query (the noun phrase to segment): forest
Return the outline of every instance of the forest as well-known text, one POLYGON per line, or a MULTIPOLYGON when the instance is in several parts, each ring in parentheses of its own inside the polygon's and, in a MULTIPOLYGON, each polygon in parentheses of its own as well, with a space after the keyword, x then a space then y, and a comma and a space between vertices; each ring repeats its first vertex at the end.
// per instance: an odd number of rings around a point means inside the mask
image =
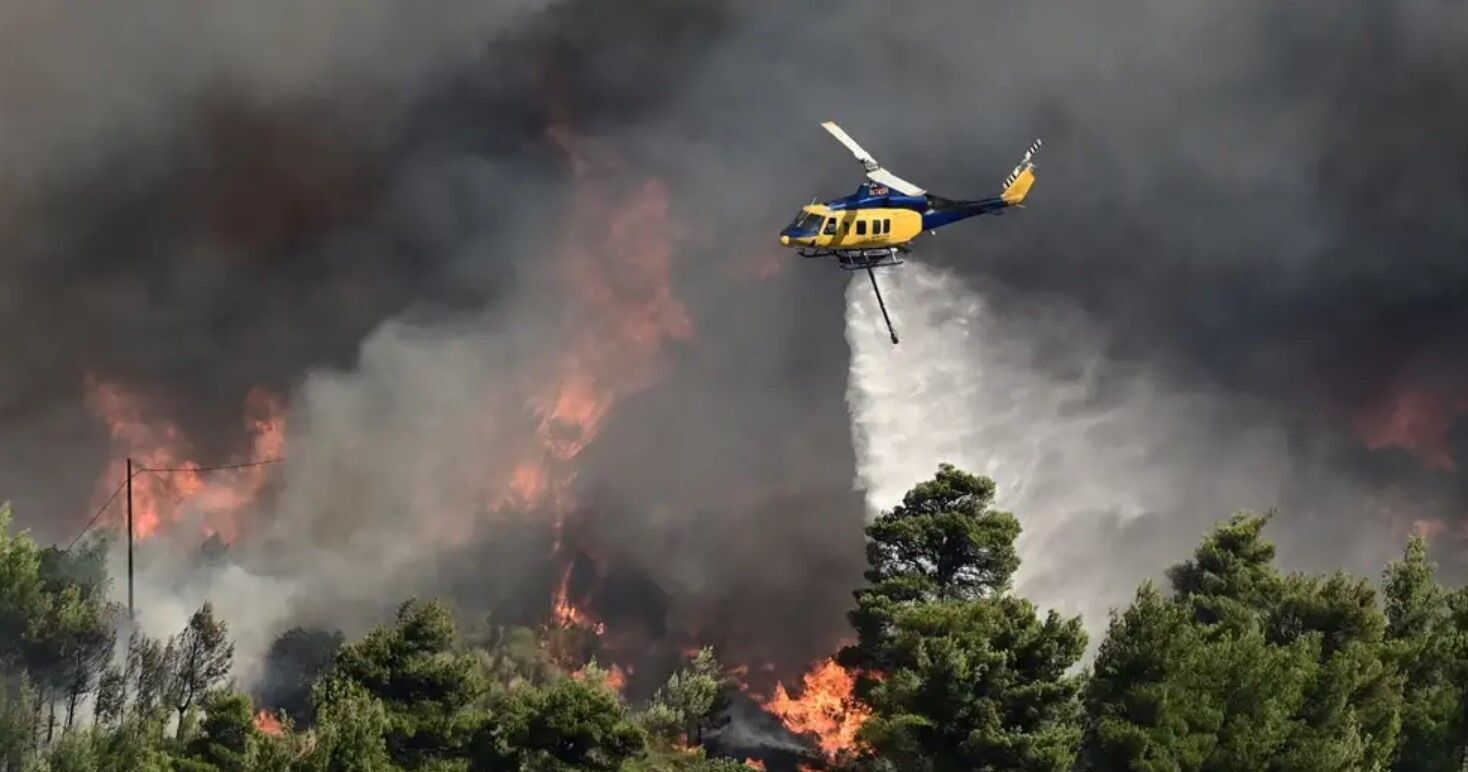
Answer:
MULTIPOLYGON (((814 741, 800 768, 850 771, 1077 770, 1462 770, 1468 741, 1468 590, 1440 585, 1424 539, 1414 535, 1378 578, 1284 572, 1266 533, 1271 516, 1241 512, 1223 520, 1157 582, 1139 586, 1130 605, 1116 610, 1091 658, 1082 620, 1044 612, 1013 591, 1022 521, 995 506, 995 482, 945 465, 866 527, 868 571, 848 613, 853 640, 835 659, 855 680, 849 711, 864 718, 852 742, 827 755, 814 741)), ((0 508, 0 767, 6 770, 528 770, 738 770, 764 767, 752 758, 722 758, 716 739, 742 684, 711 648, 693 652, 650 699, 628 703, 611 672, 593 661, 568 669, 547 631, 462 619, 436 600, 406 599, 391 620, 356 640, 331 631, 292 629, 277 638, 267 657, 271 678, 241 688, 229 626, 207 602, 173 636, 158 640, 128 629, 126 610, 110 601, 105 539, 86 541, 69 551, 38 545, 0 508)))

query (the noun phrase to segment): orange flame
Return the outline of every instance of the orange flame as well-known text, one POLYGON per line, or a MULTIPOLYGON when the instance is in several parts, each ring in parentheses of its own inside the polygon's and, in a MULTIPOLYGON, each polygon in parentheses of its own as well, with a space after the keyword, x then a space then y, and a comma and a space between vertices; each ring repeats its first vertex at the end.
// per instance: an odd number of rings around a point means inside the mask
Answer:
POLYGON ((745 766, 749 767, 756 770, 766 770, 766 767, 763 762, 753 758, 747 758, 744 762, 745 766))
POLYGON ((1447 432, 1453 421, 1468 412, 1468 398, 1452 399, 1424 389, 1408 388, 1392 395, 1388 402, 1356 417, 1355 430, 1369 449, 1394 447, 1408 451, 1429 467, 1450 472, 1456 467, 1447 440, 1447 432))
POLYGON ((562 126, 547 132, 566 151, 574 165, 575 186, 563 239, 551 258, 563 282, 573 291, 570 332, 559 360, 552 367, 549 386, 531 397, 528 404, 539 420, 534 450, 510 472, 508 499, 523 504, 541 504, 548 495, 556 497, 564 510, 565 472, 557 469, 580 454, 595 438, 615 401, 649 386, 657 376, 661 346, 668 340, 691 338, 692 326, 686 307, 672 294, 671 263, 677 233, 669 213, 669 196, 663 184, 650 179, 630 194, 613 194, 594 171, 620 168, 614 160, 595 156, 562 126))
POLYGON ((265 734, 276 736, 281 736, 284 732, 284 726, 274 714, 262 709, 255 714, 254 719, 254 725, 257 730, 265 734))
POLYGON ((629 669, 625 670, 617 665, 613 664, 609 669, 607 683, 614 690, 620 693, 625 690, 627 682, 629 669))
POLYGON ((552 611, 555 622, 562 627, 585 627, 594 630, 597 635, 603 634, 605 630, 604 625, 576 607, 569 598, 569 587, 574 565, 568 565, 564 572, 554 597, 552 611))
POLYGON ((777 717, 795 734, 816 734, 821 749, 828 757, 834 758, 840 751, 854 747, 857 732, 870 715, 870 710, 853 698, 854 677, 832 659, 826 659, 803 677, 803 687, 799 698, 791 698, 782 683, 777 683, 773 697, 763 707, 777 717))
MULTIPOLYGON (((633 671, 630 667, 625 669, 613 663, 606 671, 606 686, 619 693, 625 690, 629 673, 633 671)), ((585 679, 585 667, 571 673, 571 677, 578 680, 585 679)))
MULTIPOLYGON (((217 535, 227 543, 236 540, 240 529, 239 515, 253 503, 268 479, 269 467, 264 465, 204 473, 191 470, 201 465, 189 454, 190 443, 173 422, 146 419, 143 402, 117 384, 88 378, 87 405, 109 425, 114 456, 98 485, 99 505, 126 475, 126 458, 132 458, 135 472, 133 481, 134 533, 141 539, 152 535, 163 525, 180 520, 187 511, 203 515, 205 535, 217 535), (165 472, 136 471, 141 470, 184 470, 165 472)), ((246 428, 251 437, 251 451, 245 462, 280 458, 284 449, 284 410, 277 397, 256 388, 245 399, 246 428)))
MULTIPOLYGON (((596 437, 615 402, 652 384, 660 371, 660 352, 666 341, 690 339, 693 327, 687 310, 672 292, 671 264, 678 233, 669 214, 669 193, 661 183, 649 179, 627 194, 611 186, 625 170, 619 160, 557 125, 546 132, 571 160, 574 184, 560 243, 550 257, 562 282, 572 290, 573 304, 568 310, 568 334, 561 354, 551 367, 548 386, 529 398, 529 406, 538 420, 533 448, 512 469, 499 502, 530 506, 550 503, 555 513, 553 554, 563 557, 562 535, 566 513, 572 508, 570 485, 575 474, 570 465, 596 437)), ((556 624, 588 626, 600 634, 605 630, 569 594, 569 564, 552 598, 552 616, 556 624)))
POLYGON ((512 473, 510 485, 516 500, 523 504, 532 504, 540 500, 546 491, 548 484, 548 475, 545 469, 538 465, 530 462, 523 462, 516 466, 512 473))

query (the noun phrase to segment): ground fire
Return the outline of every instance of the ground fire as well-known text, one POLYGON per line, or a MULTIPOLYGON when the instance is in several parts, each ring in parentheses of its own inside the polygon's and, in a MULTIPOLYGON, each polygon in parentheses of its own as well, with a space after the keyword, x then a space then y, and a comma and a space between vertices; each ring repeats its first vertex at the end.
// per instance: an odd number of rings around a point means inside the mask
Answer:
POLYGON ((277 716, 270 712, 265 710, 259 710, 254 717, 254 725, 257 730, 263 733, 271 735, 280 735, 284 733, 284 726, 277 716))
POLYGON ((802 684, 797 697, 792 697, 782 682, 777 684, 773 696, 763 704, 765 708, 780 719, 796 735, 816 735, 821 750, 833 758, 840 752, 854 747, 857 732, 870 714, 853 696, 855 678, 831 658, 819 663, 803 677, 802 684))

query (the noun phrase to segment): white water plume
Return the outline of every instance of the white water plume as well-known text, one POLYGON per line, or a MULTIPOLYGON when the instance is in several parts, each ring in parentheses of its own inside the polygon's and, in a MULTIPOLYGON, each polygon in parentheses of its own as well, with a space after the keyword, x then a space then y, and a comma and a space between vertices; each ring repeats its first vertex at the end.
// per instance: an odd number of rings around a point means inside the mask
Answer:
POLYGON ((930 478, 942 461, 996 480, 1000 505, 1016 513, 1025 528, 1019 544, 1023 562, 1016 588, 1043 607, 1084 615, 1093 634, 1099 632, 1109 609, 1126 603, 1138 582, 1181 558, 1212 521, 1237 507, 1273 505, 1281 487, 1283 436, 1265 423, 1239 424, 1239 405, 1164 388, 1145 376, 1099 378, 1104 350, 1081 314, 1061 307, 1028 306, 1022 319, 1000 318, 981 294, 950 273, 919 263, 877 275, 902 343, 891 345, 867 276, 854 276, 847 293, 847 333, 852 353, 848 393, 857 458, 857 486, 865 491, 870 515, 893 506, 914 483, 930 478))

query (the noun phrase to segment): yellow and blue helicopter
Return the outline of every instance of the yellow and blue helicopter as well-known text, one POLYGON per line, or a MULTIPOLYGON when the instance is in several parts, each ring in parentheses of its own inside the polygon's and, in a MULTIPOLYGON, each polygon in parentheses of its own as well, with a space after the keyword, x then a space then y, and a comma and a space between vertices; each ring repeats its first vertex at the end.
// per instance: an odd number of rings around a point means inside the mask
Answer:
POLYGON ((780 235, 780 244, 796 248, 801 256, 810 258, 834 256, 843 270, 867 270, 894 345, 899 342, 875 278, 874 268, 901 265, 899 254, 910 254, 912 241, 943 226, 978 215, 999 214, 1011 207, 1021 207, 1035 180, 1033 159, 1041 144, 1037 138, 1006 179, 1000 195, 976 200, 953 200, 936 196, 886 170, 864 149, 834 122, 825 122, 823 127, 849 149, 865 169, 868 180, 851 195, 822 203, 813 200, 780 235))

